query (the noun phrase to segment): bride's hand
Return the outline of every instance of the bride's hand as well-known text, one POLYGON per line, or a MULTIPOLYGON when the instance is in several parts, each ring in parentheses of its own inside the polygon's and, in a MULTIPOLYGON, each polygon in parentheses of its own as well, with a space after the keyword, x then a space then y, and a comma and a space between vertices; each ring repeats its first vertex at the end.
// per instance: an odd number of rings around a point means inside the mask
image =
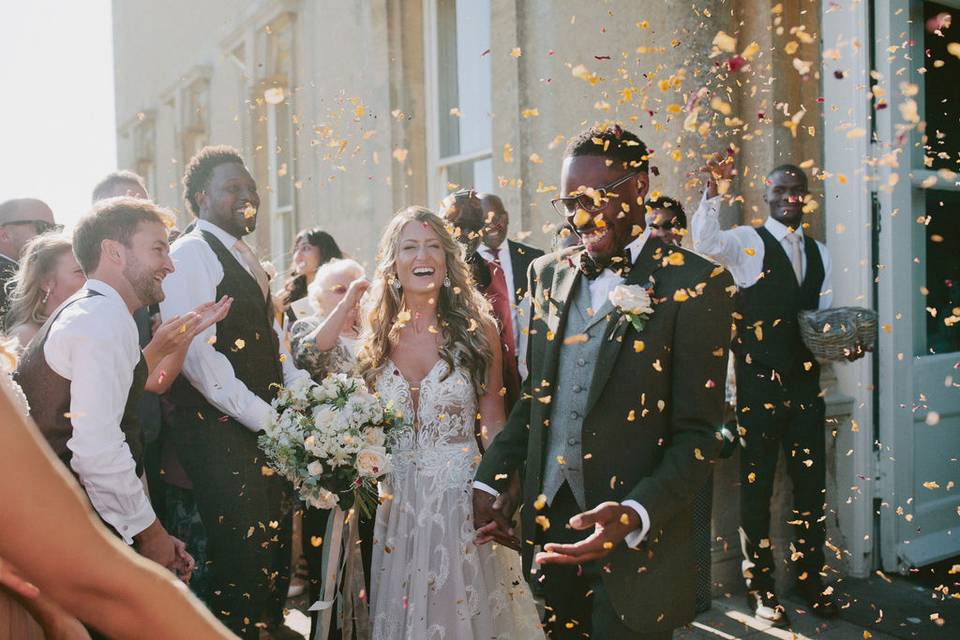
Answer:
POLYGON ((495 497, 491 494, 480 489, 474 489, 473 499, 474 517, 474 524, 476 531, 475 544, 481 545, 491 541, 495 541, 514 550, 521 551, 521 544, 519 538, 515 535, 511 520, 520 500, 520 487, 519 476, 515 474, 506 492, 495 497))

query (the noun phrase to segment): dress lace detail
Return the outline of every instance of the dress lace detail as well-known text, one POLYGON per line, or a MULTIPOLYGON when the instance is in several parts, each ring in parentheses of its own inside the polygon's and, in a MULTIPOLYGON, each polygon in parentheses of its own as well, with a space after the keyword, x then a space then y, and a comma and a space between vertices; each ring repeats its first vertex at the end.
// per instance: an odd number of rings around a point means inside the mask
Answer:
POLYGON ((452 372, 441 359, 420 383, 416 405, 408 381, 391 361, 378 376, 376 390, 384 400, 391 401, 409 419, 393 450, 393 471, 381 484, 381 495, 386 498, 378 509, 375 527, 371 598, 374 640, 456 640, 462 638, 521 639, 543 638, 532 596, 521 575, 519 555, 509 549, 487 545, 480 547, 473 545, 472 481, 480 456, 474 435, 478 401, 468 373, 457 366, 452 372))

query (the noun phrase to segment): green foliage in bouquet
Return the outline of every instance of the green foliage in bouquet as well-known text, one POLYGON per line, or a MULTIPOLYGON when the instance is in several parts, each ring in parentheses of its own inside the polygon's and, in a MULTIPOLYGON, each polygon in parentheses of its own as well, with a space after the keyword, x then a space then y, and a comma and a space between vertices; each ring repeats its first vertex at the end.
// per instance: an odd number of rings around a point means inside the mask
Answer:
POLYGON ((392 434, 403 425, 403 414, 370 392, 361 378, 336 373, 327 377, 320 384, 308 383, 290 388, 283 387, 271 404, 274 412, 258 442, 270 468, 293 483, 303 501, 310 506, 322 509, 342 508, 344 512, 355 505, 369 518, 377 506, 377 480, 390 471, 391 460, 392 434))

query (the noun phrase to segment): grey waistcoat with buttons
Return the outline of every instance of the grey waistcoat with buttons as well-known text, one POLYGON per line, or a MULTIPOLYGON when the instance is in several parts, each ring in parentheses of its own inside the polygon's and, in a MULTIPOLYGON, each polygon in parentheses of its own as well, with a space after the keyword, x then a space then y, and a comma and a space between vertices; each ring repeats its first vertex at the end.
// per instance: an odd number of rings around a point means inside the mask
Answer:
POLYGON ((591 299, 587 280, 579 275, 579 282, 575 285, 563 336, 559 352, 557 372, 551 404, 550 422, 546 432, 543 491, 548 503, 553 500, 564 481, 568 483, 579 506, 586 510, 583 471, 581 433, 590 387, 607 324, 605 317, 613 310, 608 300, 601 308, 590 314, 591 299), (585 334, 587 340, 570 342, 569 338, 585 334))

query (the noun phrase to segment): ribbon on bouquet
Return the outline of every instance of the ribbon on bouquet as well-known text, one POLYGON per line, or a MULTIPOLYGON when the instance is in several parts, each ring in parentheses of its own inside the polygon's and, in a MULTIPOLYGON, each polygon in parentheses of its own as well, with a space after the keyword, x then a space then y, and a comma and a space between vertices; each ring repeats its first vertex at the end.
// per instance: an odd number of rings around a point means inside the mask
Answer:
POLYGON ((358 512, 353 511, 347 520, 347 513, 335 506, 328 521, 325 534, 322 564, 322 597, 308 609, 318 613, 318 623, 312 640, 327 640, 335 609, 340 595, 337 620, 340 624, 343 640, 366 640, 369 636, 368 612, 366 604, 358 595, 365 585, 365 578, 359 544, 358 512))

